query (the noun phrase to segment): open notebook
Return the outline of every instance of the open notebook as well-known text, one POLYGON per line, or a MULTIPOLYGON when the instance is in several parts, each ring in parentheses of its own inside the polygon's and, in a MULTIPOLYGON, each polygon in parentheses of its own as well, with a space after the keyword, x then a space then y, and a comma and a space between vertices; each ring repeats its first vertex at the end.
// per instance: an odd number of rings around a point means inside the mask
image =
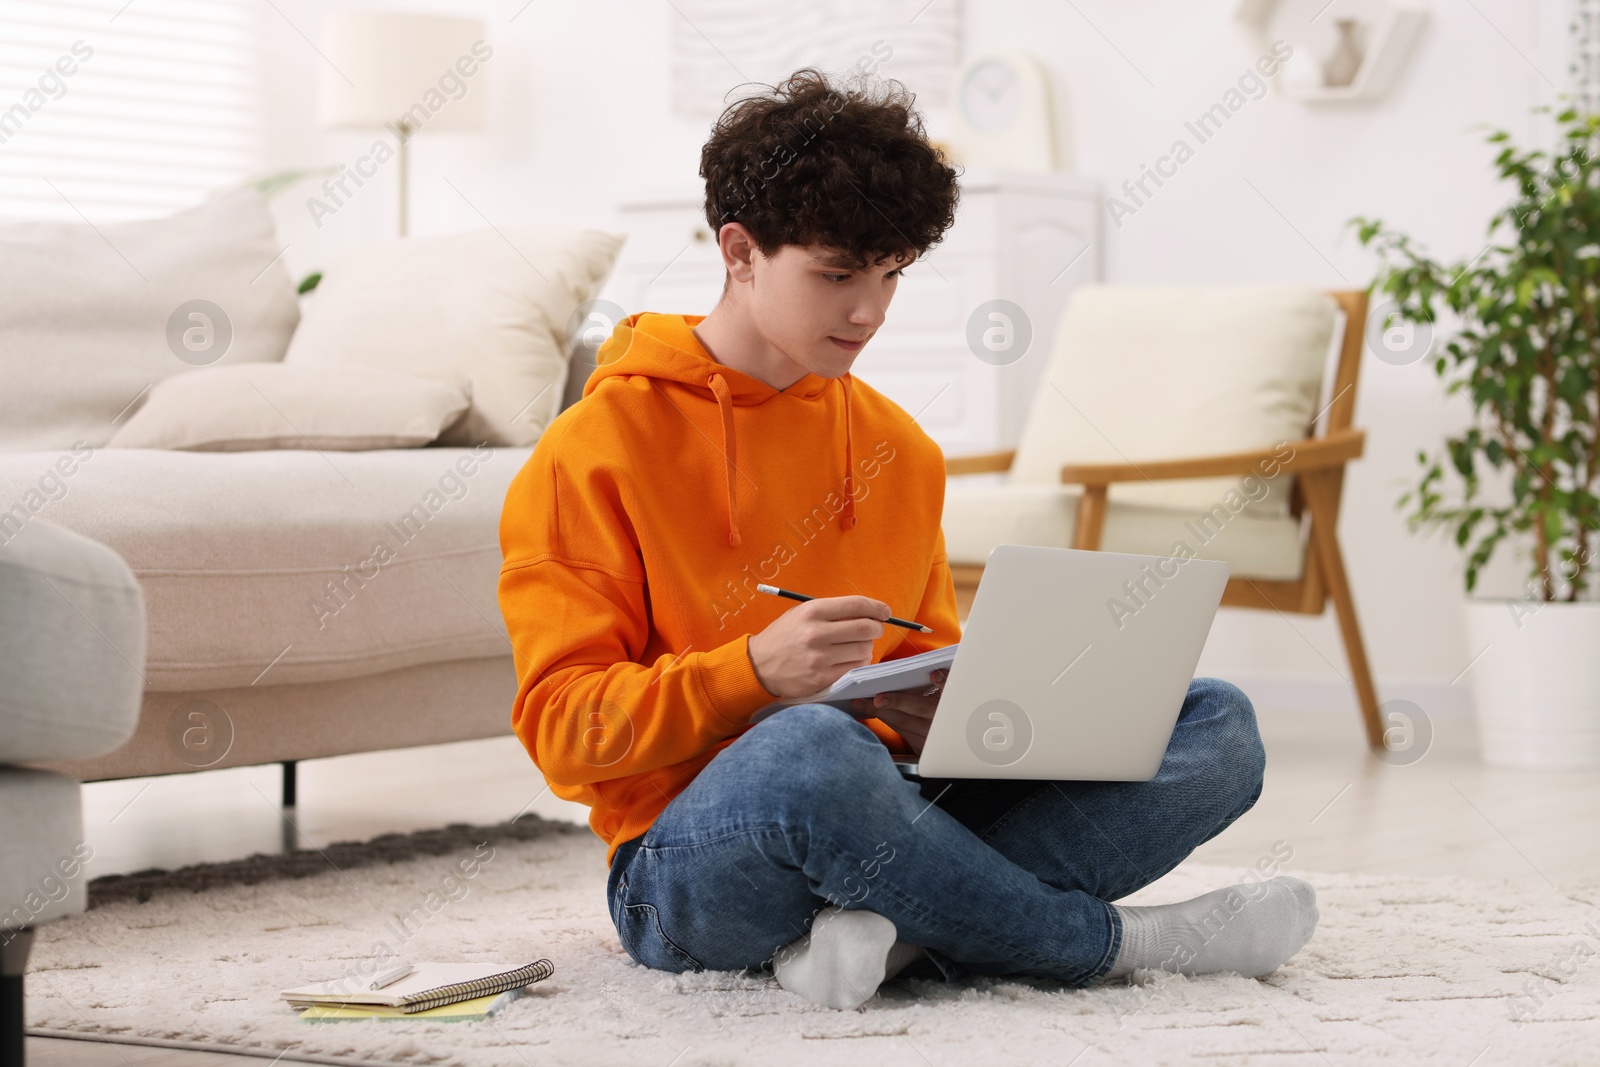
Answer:
POLYGON ((751 716, 750 722, 755 723, 787 707, 809 703, 825 703, 856 715, 849 701, 861 697, 870 697, 879 693, 927 687, 931 672, 951 666, 959 647, 958 643, 916 655, 867 665, 849 670, 824 691, 806 697, 782 699, 763 706, 751 716))
POLYGON ((553 972, 553 964, 546 958, 510 969, 502 964, 444 963, 418 963, 414 973, 382 989, 366 989, 363 982, 352 976, 281 991, 282 998, 297 1008, 315 1005, 373 1005, 397 1008, 408 1015, 440 1006, 521 988, 549 977, 553 972))

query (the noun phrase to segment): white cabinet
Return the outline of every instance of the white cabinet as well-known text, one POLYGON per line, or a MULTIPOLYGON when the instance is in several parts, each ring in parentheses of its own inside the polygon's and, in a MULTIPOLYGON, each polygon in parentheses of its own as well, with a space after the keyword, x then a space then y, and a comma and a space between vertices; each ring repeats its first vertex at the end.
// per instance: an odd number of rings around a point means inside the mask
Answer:
MULTIPOLYGON (((1100 278, 1102 209, 1096 183, 1073 175, 997 172, 973 168, 964 176, 956 222, 940 245, 909 269, 900 282, 886 322, 855 363, 851 373, 899 403, 951 456, 1014 447, 1042 375, 1059 317, 1074 287, 1100 278), (1025 352, 1013 362, 987 352, 982 359, 968 343, 969 323, 980 337, 985 330, 1028 329, 1032 336, 1025 352), (985 304, 998 298, 1020 307, 1025 323, 988 319, 985 304)), ((621 206, 629 238, 607 292, 627 312, 709 313, 720 295, 724 271, 698 195, 638 199, 621 206)))

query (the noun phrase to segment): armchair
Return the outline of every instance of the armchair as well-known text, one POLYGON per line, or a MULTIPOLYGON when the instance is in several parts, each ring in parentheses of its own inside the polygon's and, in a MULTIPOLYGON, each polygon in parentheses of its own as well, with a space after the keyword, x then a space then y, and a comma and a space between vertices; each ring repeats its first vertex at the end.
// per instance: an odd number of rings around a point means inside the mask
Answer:
POLYGON ((1017 449, 948 459, 945 528, 950 564, 963 613, 976 590, 989 549, 1006 542, 1170 555, 1182 541, 1197 557, 1226 560, 1233 569, 1221 603, 1228 606, 1318 615, 1332 599, 1370 748, 1383 750, 1383 725, 1336 530, 1345 466, 1363 453, 1364 433, 1351 427, 1368 301, 1364 290, 1321 292, 1301 286, 1182 288, 1091 286, 1079 291, 1063 315, 1055 345, 1017 449), (1003 472, 1002 484, 966 488, 954 476, 1003 472), (1336 310, 1343 313, 1344 327, 1336 349, 1332 344, 1336 310))

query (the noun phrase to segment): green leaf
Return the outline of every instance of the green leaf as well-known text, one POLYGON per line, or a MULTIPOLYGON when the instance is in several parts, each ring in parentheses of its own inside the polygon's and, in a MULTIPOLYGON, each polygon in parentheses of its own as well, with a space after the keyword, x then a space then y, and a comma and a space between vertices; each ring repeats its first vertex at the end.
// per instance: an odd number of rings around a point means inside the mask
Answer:
POLYGON ((339 168, 335 165, 318 168, 285 170, 262 176, 242 183, 256 189, 269 198, 305 178, 319 177, 336 174, 339 168))

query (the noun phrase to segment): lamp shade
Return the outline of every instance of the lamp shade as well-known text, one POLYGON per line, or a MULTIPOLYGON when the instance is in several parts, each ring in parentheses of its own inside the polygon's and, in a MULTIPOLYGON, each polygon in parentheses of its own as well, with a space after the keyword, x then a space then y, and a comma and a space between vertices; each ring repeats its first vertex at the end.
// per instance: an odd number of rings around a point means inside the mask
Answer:
POLYGON ((487 95, 482 61, 488 57, 483 23, 477 19, 421 14, 359 11, 336 11, 323 15, 319 46, 326 60, 320 81, 320 123, 325 127, 379 127, 404 120, 428 131, 481 129, 485 123, 487 95))

